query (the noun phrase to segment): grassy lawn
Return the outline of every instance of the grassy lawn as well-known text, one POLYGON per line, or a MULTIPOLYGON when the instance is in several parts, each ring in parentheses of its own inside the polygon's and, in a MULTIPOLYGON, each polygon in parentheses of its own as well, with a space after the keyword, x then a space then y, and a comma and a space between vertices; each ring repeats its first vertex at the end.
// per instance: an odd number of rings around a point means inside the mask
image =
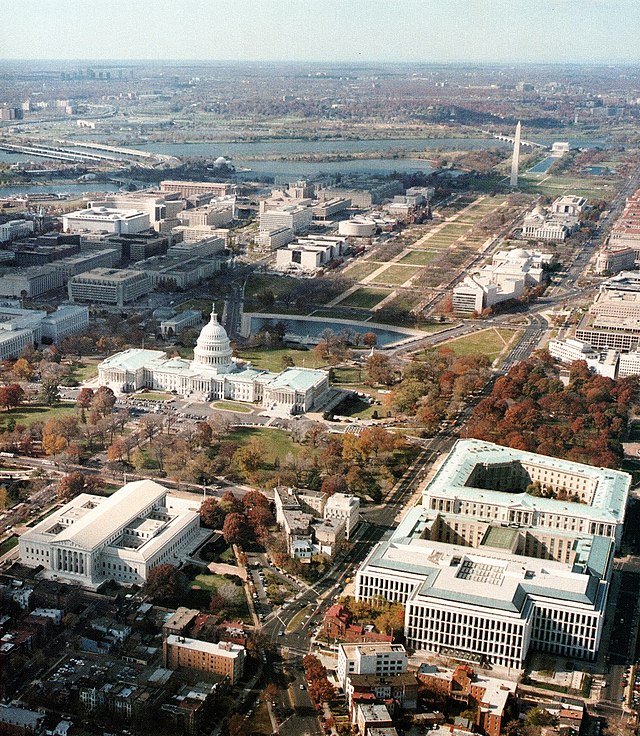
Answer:
POLYGON ((354 264, 354 266, 344 271, 343 274, 346 278, 352 279, 355 281, 359 281, 372 273, 383 265, 383 263, 371 261, 365 261, 354 264))
POLYGON ((333 369, 334 383, 341 384, 359 384, 362 380, 362 375, 363 371, 361 369, 354 367, 340 367, 333 369))
POLYGON ((352 306, 370 309, 376 305, 391 293, 390 290, 377 288, 364 287, 355 291, 340 303, 341 306, 352 306))
POLYGON ((457 357, 469 355, 486 354, 492 361, 496 358, 504 348, 513 338, 515 334, 513 330, 495 328, 491 328, 446 342, 442 345, 452 349, 457 357))
MULTIPOLYGON (((368 317, 357 308, 340 308, 341 304, 339 307, 329 308, 320 308, 312 312, 310 316, 319 317, 325 317, 333 319, 347 319, 359 321, 362 321, 363 317, 368 317)), ((375 316, 372 320, 367 321, 375 321, 375 316)))
POLYGON ((402 258, 398 263, 403 264, 421 266, 428 264, 431 261, 439 256, 439 254, 433 251, 413 250, 402 258))
POLYGON ((284 276, 260 274, 252 274, 247 283, 245 290, 245 299, 254 299, 256 295, 264 291, 270 291, 277 297, 290 291, 295 280, 289 277, 284 276))
POLYGON ((277 348, 273 349, 265 348, 243 348, 239 353, 238 357, 244 360, 251 362, 254 367, 269 370, 273 372, 278 372, 283 369, 282 358, 287 355, 291 357, 296 367, 315 368, 324 368, 326 364, 317 359, 313 351, 309 350, 296 350, 284 348, 277 348))
POLYGON ((365 419, 369 419, 373 417, 373 413, 377 409, 379 417, 386 415, 386 411, 382 412, 382 406, 372 405, 360 398, 355 396, 351 396, 339 404, 334 411, 336 415, 365 419))
POLYGON ((98 374, 97 364, 81 362, 79 363, 74 363, 71 369, 71 377, 80 383, 94 378, 98 374))
POLYGON ((221 575, 213 574, 197 574, 193 580, 192 587, 196 587, 203 590, 207 590, 211 592, 218 589, 222 585, 228 584, 230 581, 221 575))
POLYGON ((14 420, 17 424, 30 425, 36 422, 45 422, 50 419, 62 417, 76 412, 75 404, 60 404, 55 406, 49 407, 45 405, 25 405, 7 412, 3 410, 0 414, 0 427, 6 426, 9 421, 14 420))
POLYGON ((376 282, 395 285, 402 285, 404 283, 418 272, 419 268, 408 265, 398 265, 394 264, 387 268, 376 277, 376 282))
POLYGON ((304 608, 295 614, 295 615, 290 621, 286 629, 286 632, 289 633, 296 631, 300 626, 305 616, 309 613, 311 609, 310 604, 304 608))
POLYGON ((300 451, 302 446, 295 443, 291 438, 287 432, 275 429, 259 427, 242 427, 236 429, 225 436, 225 441, 237 443, 240 447, 254 440, 258 441, 264 448, 264 460, 271 466, 277 457, 282 462, 290 452, 295 457, 300 451))
POLYGON ((166 401, 175 398, 172 394, 164 392, 143 392, 134 395, 134 399, 152 401, 166 401))
MULTIPOLYGON (((211 313, 212 301, 205 299, 192 299, 175 306, 175 311, 179 314, 188 310, 201 311, 206 315, 211 313)), ((221 299, 216 302, 216 312, 219 318, 221 317, 224 309, 224 300, 221 299)))
POLYGON ((13 535, 0 542, 0 556, 2 556, 18 545, 19 539, 18 535, 13 535))
POLYGON ((252 408, 251 408, 245 404, 240 403, 231 401, 221 400, 222 401, 217 401, 211 404, 212 408, 228 411, 243 413, 252 413, 252 408))

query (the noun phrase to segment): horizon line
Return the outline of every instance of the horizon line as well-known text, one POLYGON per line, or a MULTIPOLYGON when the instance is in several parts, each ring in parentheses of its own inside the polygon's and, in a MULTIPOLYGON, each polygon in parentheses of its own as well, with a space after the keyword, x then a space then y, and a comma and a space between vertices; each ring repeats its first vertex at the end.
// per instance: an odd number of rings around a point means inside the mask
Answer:
POLYGON ((46 62, 54 62, 113 63, 117 62, 136 63, 146 62, 159 63, 188 63, 217 64, 286 64, 365 65, 425 65, 429 66, 478 65, 527 66, 640 66, 640 58, 636 60, 625 59, 563 60, 489 60, 380 60, 370 59, 366 60, 344 59, 242 59, 238 58, 216 59, 173 57, 164 58, 158 57, 106 57, 102 58, 80 57, 36 57, 32 58, 16 57, 0 57, 0 63, 13 62, 29 63, 46 62))

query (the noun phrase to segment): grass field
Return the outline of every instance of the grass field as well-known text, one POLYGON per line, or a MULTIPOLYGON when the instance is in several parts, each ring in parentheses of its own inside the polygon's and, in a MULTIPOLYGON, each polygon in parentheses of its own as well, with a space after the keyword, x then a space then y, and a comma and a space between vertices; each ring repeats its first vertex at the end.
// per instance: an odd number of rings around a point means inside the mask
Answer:
POLYGON ((217 401, 210 405, 214 408, 227 411, 243 413, 252 413, 252 409, 245 404, 240 403, 231 401, 217 401))
POLYGON ((487 355, 491 360, 495 360, 509 342, 513 339, 516 334, 513 330, 502 328, 490 328, 473 334, 451 340, 444 343, 442 345, 453 350, 457 357, 482 354, 487 355))
POLYGON ((413 250, 404 256, 398 263, 401 264, 421 266, 426 265, 433 260, 438 258, 439 254, 433 251, 417 250, 413 250))
POLYGON ((283 368, 282 360, 284 356, 290 356, 296 367, 315 368, 321 368, 325 365, 322 361, 317 359, 313 351, 309 350, 295 350, 284 348, 271 349, 265 348, 242 349, 237 356, 244 360, 251 362, 254 367, 269 370, 273 372, 280 372, 283 368))
POLYGON ((419 268, 408 265, 400 265, 392 264, 377 276, 376 282, 394 285, 402 285, 409 279, 418 272, 419 268))
POLYGON ((36 405, 22 406, 9 412, 4 411, 0 413, 0 427, 5 427, 9 421, 14 420, 17 424, 30 425, 37 422, 45 422, 51 419, 60 417, 75 413, 76 410, 74 404, 63 404, 50 407, 43 405, 36 405))
POLYGON ((339 404, 335 410, 335 414, 342 416, 353 417, 364 419, 371 419, 375 410, 377 410, 379 416, 384 416, 386 413, 381 406, 372 405, 360 398, 352 395, 339 404))
POLYGON ((0 556, 2 556, 18 545, 19 539, 18 535, 13 535, 0 542, 0 556))
POLYGON ((80 383, 93 378, 98 374, 97 364, 81 362, 79 363, 74 363, 71 369, 71 374, 72 378, 80 383))
POLYGON ((247 283, 245 290, 245 298, 251 299, 261 292, 266 291, 271 291, 276 297, 288 293, 291 289, 294 280, 288 277, 283 276, 259 274, 252 274, 247 283))
POLYGON ((158 402, 161 401, 166 401, 175 398, 172 394, 164 392, 155 392, 150 391, 133 395, 135 399, 158 402))
POLYGON ((380 262, 368 261, 360 261, 362 262, 355 263, 354 266, 344 271, 343 274, 346 278, 352 279, 355 281, 359 281, 368 276, 384 264, 380 262))
POLYGON ((195 576, 192 583, 192 587, 196 587, 203 590, 211 591, 216 590, 221 586, 231 582, 222 575, 207 573, 209 574, 199 574, 195 576))
POLYGON ((390 290, 377 288, 362 287, 351 294, 345 299, 340 302, 340 306, 351 306, 369 309, 376 305, 391 293, 390 290))
POLYGON ((282 463, 289 453, 295 457, 300 452, 302 445, 295 444, 287 432, 275 429, 258 427, 242 427, 236 429, 225 437, 225 441, 234 442, 241 446, 246 444, 253 440, 257 441, 264 447, 264 459, 267 464, 272 465, 277 457, 282 463))

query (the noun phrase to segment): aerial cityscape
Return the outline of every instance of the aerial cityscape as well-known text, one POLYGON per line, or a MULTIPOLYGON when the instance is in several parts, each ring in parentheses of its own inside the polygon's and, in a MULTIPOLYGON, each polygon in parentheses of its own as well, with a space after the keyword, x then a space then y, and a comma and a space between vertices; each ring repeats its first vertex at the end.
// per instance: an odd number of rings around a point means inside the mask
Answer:
POLYGON ((35 736, 638 736, 640 730, 640 12, 631 0, 470 0, 326 1, 322 6, 286 1, 120 0, 95 8, 76 0, 8 0, 0 9, 4 32, 0 58, 0 735, 35 736))

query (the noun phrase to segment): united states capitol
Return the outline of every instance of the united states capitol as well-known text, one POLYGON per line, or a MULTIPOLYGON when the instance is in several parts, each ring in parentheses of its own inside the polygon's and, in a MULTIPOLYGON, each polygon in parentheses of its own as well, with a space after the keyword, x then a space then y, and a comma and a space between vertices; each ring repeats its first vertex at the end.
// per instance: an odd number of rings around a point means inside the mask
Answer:
POLYGON ((117 393, 126 393, 146 388, 170 391, 179 395, 202 401, 225 399, 258 404, 278 414, 293 415, 322 409, 329 394, 329 376, 328 371, 302 368, 288 368, 278 373, 254 368, 248 363, 238 363, 233 358, 229 338, 223 326, 219 324, 214 307, 209 322, 201 331, 194 350, 194 358, 190 361, 177 357, 169 358, 163 350, 129 349, 110 356, 98 366, 98 383, 109 387, 117 393))

